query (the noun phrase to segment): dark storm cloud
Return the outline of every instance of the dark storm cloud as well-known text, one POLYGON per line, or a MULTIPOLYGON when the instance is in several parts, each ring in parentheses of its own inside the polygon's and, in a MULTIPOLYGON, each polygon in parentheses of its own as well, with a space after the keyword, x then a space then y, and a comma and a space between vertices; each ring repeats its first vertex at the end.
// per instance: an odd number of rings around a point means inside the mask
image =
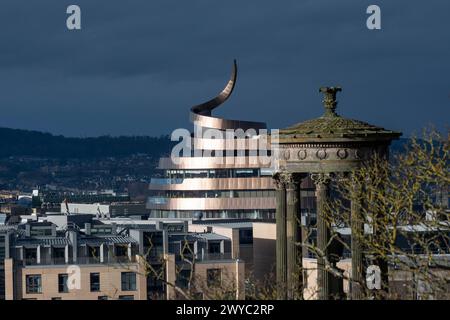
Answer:
POLYGON ((252 0, 211 1, 151 0, 108 1, 104 0, 42 0, 36 1, 2 0, 0 7, 0 104, 2 108, 0 126, 36 129, 69 135, 128 134, 158 134, 170 132, 173 128, 190 126, 188 119, 188 107, 214 96, 226 82, 233 58, 238 58, 239 78, 234 96, 218 112, 225 117, 267 121, 270 127, 282 127, 322 114, 318 86, 340 84, 345 89, 340 96, 339 111, 347 116, 410 133, 431 122, 442 128, 448 124, 450 101, 450 44, 449 40, 450 23, 446 16, 450 8, 450 3, 438 0, 426 1, 356 1, 286 0, 282 1, 252 0), (365 27, 367 5, 375 3, 381 6, 382 12, 382 31, 370 31, 365 27), (66 9, 69 4, 78 4, 82 11, 82 31, 68 31, 65 26, 66 9))

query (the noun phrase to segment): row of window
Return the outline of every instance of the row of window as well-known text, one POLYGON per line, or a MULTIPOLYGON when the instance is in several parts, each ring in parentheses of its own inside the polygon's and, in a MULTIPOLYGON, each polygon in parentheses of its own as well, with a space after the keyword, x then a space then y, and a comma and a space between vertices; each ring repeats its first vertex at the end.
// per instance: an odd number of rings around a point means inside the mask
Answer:
POLYGON ((262 175, 260 169, 216 169, 212 170, 166 170, 166 177, 172 179, 200 178, 228 178, 251 177, 258 177, 262 175))
POLYGON ((176 210, 151 210, 150 217, 153 218, 195 218, 198 214, 202 214, 203 218, 218 218, 225 219, 229 218, 252 219, 275 219, 275 207, 274 209, 240 210, 210 210, 206 211, 176 210))
MULTIPOLYGON (((26 294, 37 294, 42 293, 42 275, 26 275, 26 294)), ((121 291, 136 291, 136 273, 132 272, 121 272, 121 291)), ((69 274, 58 274, 58 293, 69 293, 69 274)), ((101 292, 100 277, 100 273, 90 273, 90 292, 101 292)))
POLYGON ((180 198, 271 198, 275 197, 275 190, 212 190, 204 191, 196 190, 194 191, 156 191, 151 193, 152 197, 180 198))
MULTIPOLYGON (((208 269, 206 270, 206 274, 207 286, 216 288, 221 286, 222 282, 222 270, 217 268, 212 268, 214 269, 208 269)), ((187 288, 191 277, 191 270, 185 269, 183 269, 179 271, 178 276, 176 280, 176 285, 181 288, 187 288)))

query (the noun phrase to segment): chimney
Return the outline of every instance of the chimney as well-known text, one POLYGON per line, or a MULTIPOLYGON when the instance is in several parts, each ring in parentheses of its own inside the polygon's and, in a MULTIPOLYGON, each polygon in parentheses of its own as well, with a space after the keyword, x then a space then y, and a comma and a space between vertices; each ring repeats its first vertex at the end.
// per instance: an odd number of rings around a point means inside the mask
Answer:
POLYGON ((28 222, 25 226, 25 233, 26 237, 30 237, 31 235, 31 226, 28 222))
POLYGON ((91 235, 91 223, 85 223, 85 234, 87 235, 91 235))
POLYGON ((111 223, 111 227, 112 233, 113 235, 117 235, 117 225, 114 221, 114 223, 111 223))

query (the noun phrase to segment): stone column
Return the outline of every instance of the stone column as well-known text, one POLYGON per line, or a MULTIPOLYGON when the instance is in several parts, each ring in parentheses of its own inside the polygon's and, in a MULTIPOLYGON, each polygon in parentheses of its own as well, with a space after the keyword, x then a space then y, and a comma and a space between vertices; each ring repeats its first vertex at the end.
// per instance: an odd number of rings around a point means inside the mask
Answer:
POLYGON ((361 240, 364 235, 364 223, 361 211, 362 200, 361 197, 361 188, 355 181, 353 184, 353 193, 351 201, 351 251, 352 265, 351 288, 350 286, 352 300, 361 300, 363 297, 364 269, 363 254, 361 244, 361 240))
POLYGON ((286 180, 286 187, 287 209, 286 219, 287 223, 286 230, 287 254, 287 299, 293 299, 302 298, 302 263, 301 256, 302 258, 301 235, 300 229, 301 223, 300 218, 300 207, 299 188, 301 180, 299 174, 290 174, 286 180))
POLYGON ((276 191, 276 264, 277 297, 279 300, 283 300, 287 298, 286 285, 287 275, 286 268, 287 264, 286 231, 286 193, 285 184, 280 175, 278 174, 274 176, 276 191))
POLYGON ((19 250, 19 260, 23 260, 21 261, 25 260, 25 249, 22 245, 19 250))
POLYGON ((100 263, 104 263, 105 261, 105 253, 106 249, 105 251, 106 244, 104 243, 103 242, 100 246, 99 253, 100 259, 100 263))
POLYGON ((65 264, 69 264, 70 260, 69 253, 69 246, 67 243, 64 248, 64 256, 65 264))
POLYGON ((133 260, 132 249, 132 245, 130 242, 127 246, 127 255, 130 262, 134 261, 133 260))
POLYGON ((330 241, 330 230, 326 218, 325 205, 329 195, 329 189, 328 185, 330 179, 328 174, 321 173, 310 175, 316 186, 317 219, 317 247, 318 251, 317 258, 317 276, 318 298, 320 300, 326 300, 330 299, 331 293, 331 275, 327 270, 325 260, 329 261, 328 245, 330 241))
POLYGON ((36 258, 36 262, 37 264, 41 264, 41 252, 42 254, 41 249, 42 249, 41 245, 38 245, 36 251, 37 249, 36 258))

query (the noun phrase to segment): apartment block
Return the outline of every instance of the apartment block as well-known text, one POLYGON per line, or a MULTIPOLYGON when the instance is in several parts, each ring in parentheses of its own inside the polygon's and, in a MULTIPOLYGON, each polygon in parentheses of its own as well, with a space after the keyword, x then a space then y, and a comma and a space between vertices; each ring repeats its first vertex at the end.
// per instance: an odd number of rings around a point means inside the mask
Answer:
POLYGON ((49 300, 53 299, 94 300, 120 299, 126 300, 167 299, 181 298, 177 292, 183 291, 199 299, 210 299, 214 297, 205 293, 215 288, 229 288, 228 295, 241 299, 245 298, 244 285, 245 262, 232 258, 231 241, 227 236, 209 232, 188 232, 188 221, 157 221, 122 219, 93 219, 92 215, 52 215, 41 216, 32 221, 13 226, 3 227, 0 233, 0 258, 2 262, 0 272, 2 299, 24 299, 49 300), (176 293, 173 289, 174 285, 179 288, 176 293))

